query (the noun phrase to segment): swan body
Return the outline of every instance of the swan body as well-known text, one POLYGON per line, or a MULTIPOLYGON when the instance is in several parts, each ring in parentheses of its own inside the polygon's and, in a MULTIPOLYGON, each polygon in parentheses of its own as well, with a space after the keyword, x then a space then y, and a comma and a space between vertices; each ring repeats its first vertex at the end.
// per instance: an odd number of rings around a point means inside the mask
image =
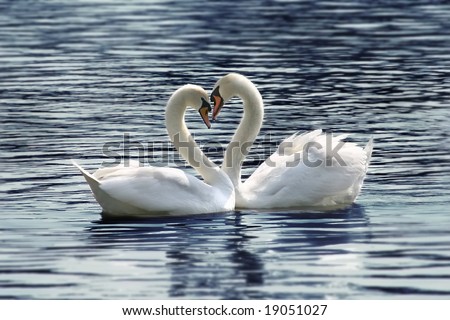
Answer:
POLYGON ((240 124, 226 150, 222 170, 229 176, 235 187, 236 195, 236 208, 267 209, 271 208, 340 207, 353 203, 360 192, 368 167, 373 147, 372 138, 364 149, 353 143, 342 141, 347 135, 332 136, 317 130, 302 134, 294 134, 286 138, 269 158, 259 166, 245 182, 241 182, 241 166, 262 125, 264 113, 263 102, 260 93, 251 81, 239 74, 231 73, 219 80, 212 91, 211 100, 214 104, 213 119, 215 119, 226 101, 236 96, 241 98, 244 103, 244 114, 240 124))
POLYGON ((235 201, 233 185, 227 175, 204 155, 189 133, 184 121, 184 114, 187 106, 192 106, 198 109, 208 127, 209 127, 208 113, 210 109, 207 93, 201 88, 193 85, 186 85, 177 90, 170 98, 166 108, 166 125, 170 139, 182 156, 203 177, 203 181, 176 168, 156 167, 140 167, 137 161, 130 162, 130 167, 119 166, 110 168, 102 168, 91 174, 74 162, 75 166, 80 170, 88 183, 97 201, 103 209, 102 217, 111 218, 138 217, 150 217, 170 215, 184 215, 228 211, 233 210, 235 201))

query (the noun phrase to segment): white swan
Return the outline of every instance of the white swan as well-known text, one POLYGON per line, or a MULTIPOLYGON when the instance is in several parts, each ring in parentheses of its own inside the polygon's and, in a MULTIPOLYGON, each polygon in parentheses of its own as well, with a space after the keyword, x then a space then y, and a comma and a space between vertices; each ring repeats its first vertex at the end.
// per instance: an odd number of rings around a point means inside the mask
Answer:
POLYGON ((371 139, 364 149, 354 144, 342 141, 347 135, 333 137, 329 134, 323 134, 321 130, 317 130, 300 135, 294 134, 283 141, 275 152, 263 163, 256 170, 245 182, 241 183, 241 166, 262 125, 264 113, 262 97, 253 83, 241 74, 231 73, 220 79, 216 84, 209 99, 214 103, 213 120, 216 119, 224 103, 233 97, 238 97, 242 99, 244 104, 244 114, 240 124, 226 150, 222 169, 231 179, 235 187, 236 195, 236 208, 289 208, 312 207, 340 207, 353 203, 360 192, 367 170, 371 155, 373 143, 371 139))
POLYGON ((101 168, 91 175, 74 162, 75 166, 81 171, 89 185, 97 201, 103 209, 103 217, 111 218, 136 217, 149 217, 167 215, 182 215, 228 211, 233 210, 235 201, 233 185, 227 175, 216 165, 207 158, 195 142, 189 132, 184 121, 184 116, 187 106, 191 106, 198 110, 208 128, 210 127, 208 113, 211 109, 206 91, 199 86, 185 85, 173 93, 167 104, 165 116, 167 129, 170 139, 183 158, 203 177, 204 182, 178 169, 162 167, 139 167, 138 163, 128 167, 101 168))

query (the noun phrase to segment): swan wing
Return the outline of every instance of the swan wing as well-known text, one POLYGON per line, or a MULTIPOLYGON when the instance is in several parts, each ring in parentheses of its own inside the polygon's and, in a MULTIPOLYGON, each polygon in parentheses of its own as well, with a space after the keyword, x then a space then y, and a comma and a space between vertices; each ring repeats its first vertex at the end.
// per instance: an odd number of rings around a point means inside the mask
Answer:
POLYGON ((328 141, 326 135, 318 130, 301 135, 293 135, 282 141, 289 143, 284 147, 280 148, 263 163, 258 168, 241 186, 241 193, 246 200, 251 202, 251 207, 273 207, 318 206, 336 205, 343 203, 352 203, 359 193, 366 172, 372 146, 370 141, 365 150, 352 143, 342 141, 347 135, 334 136, 328 141), (330 158, 329 153, 330 149, 334 150, 339 147, 336 158, 330 158), (325 147, 327 143, 331 144, 329 148, 325 147), (304 149, 310 143, 310 148, 304 149))
POLYGON ((123 163, 120 163, 119 165, 111 167, 106 167, 100 168, 93 173, 93 175, 96 179, 101 180, 117 171, 123 170, 126 168, 138 168, 142 166, 139 161, 130 159, 127 164, 123 163))
POLYGON ((280 155, 290 155, 297 152, 301 151, 309 143, 314 142, 322 133, 321 128, 316 130, 312 131, 301 134, 295 133, 282 141, 275 152, 275 154, 280 155))
POLYGON ((82 172, 96 199, 103 209, 103 215, 107 217, 118 217, 180 215, 213 211, 211 207, 215 204, 211 193, 212 187, 200 180, 178 169, 172 168, 150 167, 126 167, 104 168, 97 170, 94 174, 90 174, 80 166, 75 163, 73 164, 82 172))
POLYGON ((111 196, 123 203, 127 203, 143 209, 146 211, 173 214, 208 212, 208 207, 211 201, 210 196, 211 187, 193 176, 189 175, 182 171, 174 168, 145 167, 143 168, 133 168, 117 171, 107 177, 102 183, 102 189, 111 196))

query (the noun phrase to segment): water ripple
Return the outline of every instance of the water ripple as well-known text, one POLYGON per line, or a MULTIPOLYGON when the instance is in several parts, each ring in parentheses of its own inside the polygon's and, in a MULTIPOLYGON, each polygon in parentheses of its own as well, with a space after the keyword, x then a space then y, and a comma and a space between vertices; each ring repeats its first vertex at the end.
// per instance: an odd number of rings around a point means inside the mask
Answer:
MULTIPOLYGON (((449 135, 450 61, 450 5, 444 1, 263 1, 254 0, 225 5, 224 1, 132 1, 125 4, 118 1, 11 1, 0 4, 0 94, 2 114, 0 152, 2 171, 0 178, 0 244, 0 299, 56 298, 61 299, 188 298, 233 299, 350 299, 425 298, 444 299, 450 297, 450 248, 448 206, 450 179, 449 135), (246 177, 271 153, 280 141, 290 134, 319 128, 336 133, 352 133, 348 140, 363 144, 372 136, 376 142, 373 159, 363 191, 356 204, 347 209, 331 212, 298 211, 280 212, 251 210, 183 218, 136 221, 101 221, 100 210, 78 172, 71 165, 69 159, 80 159, 87 168, 93 170, 106 160, 101 148, 108 142, 123 143, 126 132, 133 143, 153 148, 144 160, 154 165, 185 166, 173 159, 163 123, 163 112, 168 96, 181 85, 194 82, 210 90, 217 79, 231 70, 244 73, 258 86, 264 98, 266 111, 263 128, 243 168, 246 177)), ((195 113, 189 113, 185 121, 210 158, 220 164, 223 149, 240 121, 242 109, 240 101, 233 101, 225 108, 211 130, 205 130, 195 113)), ((137 149, 123 157, 139 157, 137 149)))

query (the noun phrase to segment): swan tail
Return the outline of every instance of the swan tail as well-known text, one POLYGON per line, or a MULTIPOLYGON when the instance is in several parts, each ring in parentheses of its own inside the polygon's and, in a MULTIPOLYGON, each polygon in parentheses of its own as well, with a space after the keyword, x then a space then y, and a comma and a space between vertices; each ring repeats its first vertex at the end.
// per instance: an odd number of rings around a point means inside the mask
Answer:
POLYGON ((78 168, 83 175, 85 179, 89 185, 92 191, 94 192, 99 189, 101 182, 95 178, 95 177, 85 170, 73 160, 72 159, 72 164, 77 168, 78 168))
POLYGON ((366 171, 367 171, 369 164, 369 163, 371 159, 373 148, 373 137, 371 137, 369 141, 366 146, 365 145, 364 151, 366 155, 366 171))

